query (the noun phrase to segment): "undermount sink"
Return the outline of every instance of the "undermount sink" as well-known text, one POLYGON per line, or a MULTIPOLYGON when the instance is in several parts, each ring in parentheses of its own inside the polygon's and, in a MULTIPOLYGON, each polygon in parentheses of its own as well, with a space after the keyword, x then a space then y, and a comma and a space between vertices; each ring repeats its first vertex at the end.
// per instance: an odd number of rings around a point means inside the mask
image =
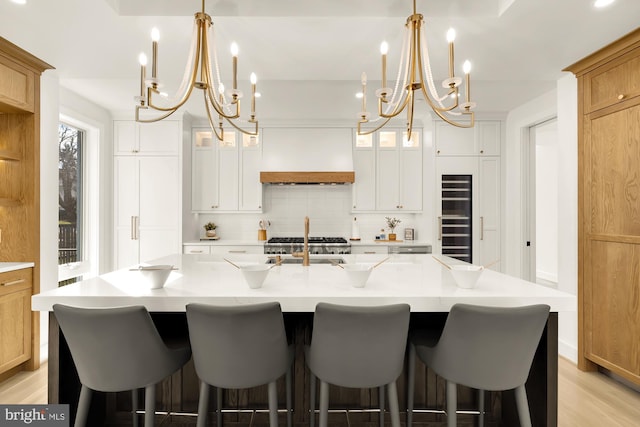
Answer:
MULTIPOLYGON (((343 264, 345 261, 341 258, 310 258, 309 260, 310 264, 343 264)), ((283 258, 281 264, 302 264, 303 260, 302 258, 283 258)), ((267 264, 276 264, 276 258, 270 258, 267 260, 267 264)))

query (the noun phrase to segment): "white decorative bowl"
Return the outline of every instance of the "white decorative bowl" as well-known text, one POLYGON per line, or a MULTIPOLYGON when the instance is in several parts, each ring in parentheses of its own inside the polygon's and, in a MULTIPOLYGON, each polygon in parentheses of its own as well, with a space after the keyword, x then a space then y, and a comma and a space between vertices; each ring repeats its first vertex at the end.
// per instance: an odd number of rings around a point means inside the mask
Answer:
POLYGON ((350 282, 353 287, 360 288, 364 287, 373 269, 371 265, 359 264, 341 264, 348 277, 350 282))
POLYGON ((246 282, 251 289, 257 289, 262 287, 262 285, 268 274, 271 266, 264 264, 253 264, 249 265, 245 265, 240 267, 240 269, 246 282))
POLYGON ((142 276, 143 280, 150 289, 158 289, 162 288, 165 284, 173 268, 173 265, 152 265, 148 266, 140 266, 138 270, 139 270, 142 276))
POLYGON ((475 288, 477 282, 480 276, 484 269, 483 266, 457 264, 453 265, 450 265, 450 272, 452 276, 458 287, 462 288, 469 289, 475 288))

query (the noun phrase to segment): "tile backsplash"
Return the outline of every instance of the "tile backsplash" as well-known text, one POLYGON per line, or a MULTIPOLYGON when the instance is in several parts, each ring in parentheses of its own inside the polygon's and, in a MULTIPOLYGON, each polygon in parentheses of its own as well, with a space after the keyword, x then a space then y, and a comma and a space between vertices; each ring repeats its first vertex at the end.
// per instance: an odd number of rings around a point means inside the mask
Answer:
POLYGON ((265 185, 263 189, 264 212, 260 214, 246 213, 194 214, 194 230, 190 233, 186 232, 183 238, 185 242, 199 239, 203 232, 202 225, 211 220, 218 225, 217 232, 221 239, 230 240, 257 240, 258 222, 262 219, 272 222, 267 232, 268 237, 279 236, 302 236, 304 228, 303 220, 306 215, 310 217, 310 236, 334 236, 351 237, 353 220, 357 218, 361 241, 373 241, 383 227, 387 234, 385 216, 395 216, 402 221, 396 230, 399 239, 403 239, 403 228, 415 228, 416 240, 431 241, 429 230, 430 219, 423 214, 379 213, 351 213, 352 197, 352 188, 348 185, 323 186, 317 185, 301 185, 291 186, 265 185))

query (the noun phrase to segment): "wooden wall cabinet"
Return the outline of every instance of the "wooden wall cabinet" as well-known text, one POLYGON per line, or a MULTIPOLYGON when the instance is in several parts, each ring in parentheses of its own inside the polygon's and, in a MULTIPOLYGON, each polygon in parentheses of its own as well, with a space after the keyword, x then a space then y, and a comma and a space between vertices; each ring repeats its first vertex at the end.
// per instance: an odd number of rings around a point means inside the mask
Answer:
POLYGON ((0 348, 0 373, 5 372, 29 360, 32 354, 31 341, 31 328, 32 324, 31 303, 33 269, 28 268, 8 272, 0 273, 0 326, 0 340, 2 344, 0 348))
POLYGON ((0 307, 0 323, 3 331, 15 331, 17 335, 8 340, 0 339, 0 377, 10 374, 8 370, 35 369, 39 368, 39 313, 30 313, 30 295, 39 292, 40 262, 40 174, 40 76, 44 70, 54 68, 0 37, 0 228, 2 235, 0 242, 0 262, 33 262, 35 266, 28 285, 2 287, 0 307), (19 349, 14 345, 19 340, 25 348, 19 349))
POLYGON ((578 271, 578 360, 580 369, 591 370, 601 366, 635 383, 640 384, 640 105, 640 31, 639 29, 567 68, 578 78, 578 271))

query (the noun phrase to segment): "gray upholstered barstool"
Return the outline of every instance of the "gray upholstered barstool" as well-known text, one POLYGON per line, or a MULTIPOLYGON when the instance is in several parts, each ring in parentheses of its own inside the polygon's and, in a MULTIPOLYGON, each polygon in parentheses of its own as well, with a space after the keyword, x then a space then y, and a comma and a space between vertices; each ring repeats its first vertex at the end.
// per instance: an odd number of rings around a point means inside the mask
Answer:
POLYGON ((393 427, 400 427, 396 380, 402 372, 409 324, 410 308, 408 304, 399 304, 369 307, 358 307, 319 303, 315 310, 311 344, 306 352, 307 363, 311 371, 310 424, 313 427, 315 415, 316 376, 320 381, 320 402, 319 421, 320 427, 326 427, 328 419, 329 393, 329 384, 345 387, 358 388, 379 388, 380 392, 381 421, 384 415, 383 393, 382 386, 387 388, 391 418, 393 427))
POLYGON ((408 395, 407 426, 411 427, 413 410, 415 363, 415 354, 437 374, 446 380, 446 407, 449 427, 456 426, 457 394, 457 383, 479 390, 480 396, 479 400, 481 424, 484 408, 483 390, 500 391, 515 389, 516 402, 521 426, 531 426, 530 416, 525 387, 526 382, 534 356, 547 320, 550 308, 546 305, 536 305, 508 308, 478 306, 463 304, 456 304, 451 309, 440 337, 434 337, 431 332, 411 331, 408 367, 408 395))
POLYGON ((92 391, 117 392, 145 388, 145 427, 154 426, 156 384, 182 367, 190 358, 191 353, 189 347, 170 349, 165 345, 145 307, 137 306, 97 309, 78 308, 57 304, 52 307, 56 318, 67 342, 82 385, 76 414, 75 427, 84 427, 87 419, 92 391))
POLYGON ((291 427, 292 423, 291 370, 293 356, 293 346, 288 346, 280 304, 276 302, 269 303, 237 306, 214 306, 202 304, 187 304, 186 309, 189 332, 196 372, 201 381, 197 425, 201 427, 205 426, 210 386, 216 387, 218 427, 222 425, 222 389, 243 389, 268 384, 268 399, 270 427, 278 427, 278 410, 276 382, 282 375, 286 375, 287 425, 291 427))

